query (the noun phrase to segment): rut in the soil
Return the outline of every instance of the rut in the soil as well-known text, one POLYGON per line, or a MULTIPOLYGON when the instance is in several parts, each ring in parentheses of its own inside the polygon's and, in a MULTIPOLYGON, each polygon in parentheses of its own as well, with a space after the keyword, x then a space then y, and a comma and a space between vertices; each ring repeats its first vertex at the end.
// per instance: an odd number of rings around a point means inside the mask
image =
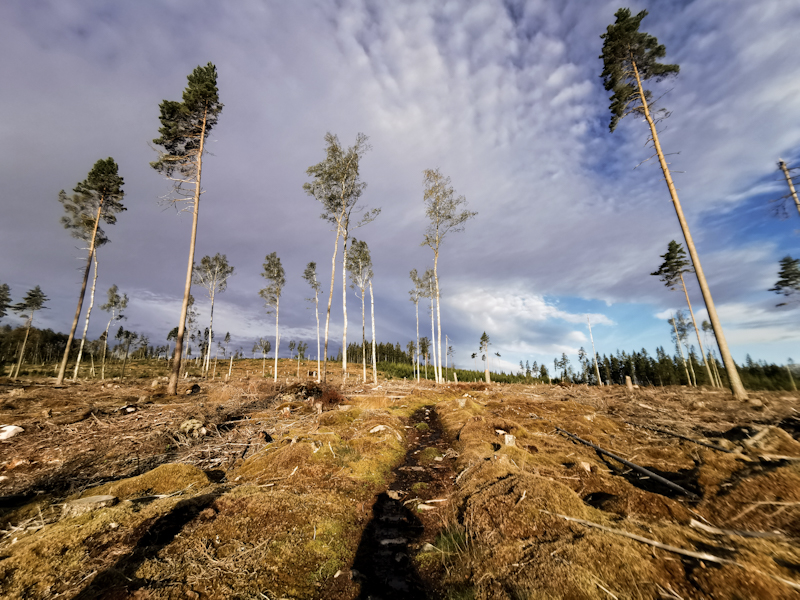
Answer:
POLYGON ((433 540, 441 524, 440 518, 431 514, 445 509, 442 503, 425 504, 426 501, 445 498, 449 495, 453 476, 452 461, 447 458, 440 460, 431 459, 431 451, 426 448, 435 448, 441 457, 448 448, 439 419, 432 406, 426 406, 415 412, 409 420, 408 445, 405 463, 395 470, 391 489, 379 495, 373 507, 373 516, 364 531, 353 566, 353 577, 361 582, 360 599, 382 600, 427 598, 432 599, 439 596, 434 587, 417 573, 411 558, 422 544, 433 540), (437 508, 420 509, 420 505, 437 508))

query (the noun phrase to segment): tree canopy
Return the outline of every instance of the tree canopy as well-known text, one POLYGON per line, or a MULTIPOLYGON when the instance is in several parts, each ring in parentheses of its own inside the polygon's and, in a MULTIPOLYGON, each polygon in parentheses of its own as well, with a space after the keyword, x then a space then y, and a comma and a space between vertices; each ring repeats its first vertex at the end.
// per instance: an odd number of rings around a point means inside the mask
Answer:
POLYGON ((10 289, 9 285, 4 283, 5 284, 0 284, 0 318, 4 317, 11 305, 10 289))
MULTIPOLYGON (((640 23, 648 13, 645 9, 632 17, 630 9, 620 8, 615 14, 616 22, 607 27, 607 32, 599 36, 604 40, 601 58, 604 64, 602 73, 605 89, 614 93, 610 96, 611 103, 609 107, 612 115, 609 128, 613 132, 620 120, 629 113, 642 111, 642 99, 637 82, 637 73, 640 80, 647 80, 653 78, 657 81, 678 73, 680 67, 676 64, 664 64, 657 61, 666 55, 665 45, 660 45, 655 37, 639 30, 640 23)), ((645 100, 650 101, 651 95, 648 90, 644 90, 645 100)))
POLYGON ((657 271, 650 274, 654 276, 657 276, 664 282, 666 287, 674 290, 680 281, 682 273, 693 273, 694 271, 690 262, 686 258, 686 254, 681 244, 673 240, 669 242, 667 252, 661 256, 664 260, 657 271))
MULTIPOLYGON (((800 259, 793 259, 789 254, 780 261, 780 269, 778 275, 779 278, 774 287, 769 290, 788 297, 800 292, 800 259)), ((779 303, 777 306, 785 305, 787 303, 779 303)))
POLYGON ((268 286, 259 291, 259 295, 265 300, 265 304, 272 309, 276 308, 280 298, 285 281, 285 272, 277 253, 274 252, 266 256, 263 268, 262 276, 270 282, 268 286))
POLYGON ((32 313, 38 310, 45 308, 44 303, 48 301, 49 299, 43 292, 38 284, 36 287, 28 291, 23 299, 23 301, 12 306, 11 309, 19 314, 32 313))

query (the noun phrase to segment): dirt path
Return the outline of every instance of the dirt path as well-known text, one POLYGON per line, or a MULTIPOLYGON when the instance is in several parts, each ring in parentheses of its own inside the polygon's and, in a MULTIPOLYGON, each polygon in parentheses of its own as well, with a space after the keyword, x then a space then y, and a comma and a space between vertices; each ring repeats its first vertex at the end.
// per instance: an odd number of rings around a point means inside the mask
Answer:
POLYGON ((385 600, 415 598, 439 598, 435 581, 431 581, 417 571, 411 557, 426 543, 432 543, 442 526, 442 512, 447 510, 446 502, 453 485, 453 453, 444 437, 444 431, 432 404, 416 410, 407 423, 408 449, 404 463, 394 471, 394 479, 389 490, 379 495, 373 507, 373 516, 364 531, 350 575, 361 583, 361 599, 385 600))

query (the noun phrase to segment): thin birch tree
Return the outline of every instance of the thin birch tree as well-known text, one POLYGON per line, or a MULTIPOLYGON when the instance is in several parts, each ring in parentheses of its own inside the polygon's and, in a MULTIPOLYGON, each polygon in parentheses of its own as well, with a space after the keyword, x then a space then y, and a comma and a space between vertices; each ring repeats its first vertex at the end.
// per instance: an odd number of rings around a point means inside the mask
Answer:
MULTIPOLYGON (((322 204, 323 208, 321 218, 335 226, 336 234, 332 264, 331 284, 326 315, 323 373, 323 381, 326 381, 327 371, 329 326, 339 242, 340 236, 343 240, 342 274, 343 286, 343 342, 342 347, 343 375, 346 379, 347 355, 346 335, 347 331, 346 291, 347 245, 353 211, 357 213, 365 209, 357 204, 366 187, 366 183, 360 180, 359 163, 364 154, 371 149, 366 135, 359 133, 353 146, 345 150, 335 135, 326 132, 326 158, 321 162, 308 168, 306 172, 313 180, 302 185, 304 190, 322 204)), ((356 227, 369 223, 379 215, 381 209, 374 209, 366 212, 356 227)))
POLYGON ((468 205, 464 196, 456 196, 449 177, 443 176, 438 169, 426 169, 423 174, 425 212, 430 222, 425 232, 422 244, 430 247, 434 253, 434 261, 433 276, 435 283, 435 299, 438 329, 438 337, 434 339, 434 355, 436 379, 437 383, 442 382, 442 335, 440 303, 440 293, 438 273, 438 263, 441 245, 448 234, 463 231, 465 222, 478 213, 461 209, 468 205))
POLYGON ((650 136, 681 227, 719 347, 720 353, 728 372, 731 389, 735 399, 746 400, 747 396, 727 344, 706 279, 659 140, 655 120, 651 112, 652 93, 644 88, 643 82, 652 78, 657 81, 678 74, 679 66, 675 64, 662 64, 657 61, 666 55, 665 45, 660 45, 655 37, 638 30, 642 19, 649 13, 645 10, 632 17, 630 9, 622 8, 615 13, 616 22, 608 27, 606 33, 600 36, 604 41, 601 57, 605 65, 602 73, 605 89, 612 92, 610 108, 611 113, 610 132, 614 131, 620 119, 629 114, 642 115, 650 128, 650 136))
POLYGON ((674 317, 668 321, 673 325, 675 340, 675 342, 680 354, 685 371, 686 376, 689 387, 693 386, 692 385, 692 380, 689 374, 689 369, 688 371, 686 360, 683 354, 681 339, 677 324, 677 319, 674 317))
MULTIPOLYGON (((679 282, 684 292, 701 353, 701 356, 705 357, 705 352, 702 343, 701 338, 689 297, 683 275, 685 273, 693 273, 694 271, 683 250, 682 245, 673 240, 669 242, 667 252, 660 256, 665 260, 656 272, 650 274, 654 276, 658 276, 665 286, 674 291, 679 282)), ((704 364, 708 379, 712 387, 717 387, 712 375, 710 367, 704 357, 704 364)))
MULTIPOLYGON (((96 248, 93 257, 93 270, 92 285, 90 291, 90 301, 87 310, 80 344, 73 375, 73 382, 77 382, 80 366, 87 335, 91 312, 93 308, 96 288, 96 284, 98 276, 98 269, 97 250, 96 248)), ((94 376, 94 366, 92 366, 92 376, 94 376)))
POLYGON ((97 161, 88 174, 87 178, 74 188, 72 196, 68 197, 63 189, 59 194, 59 201, 64 207, 66 214, 60 219, 65 228, 71 231, 72 236, 89 243, 88 254, 76 310, 58 373, 56 385, 61 385, 64 379, 68 360, 81 312, 90 270, 97 245, 101 245, 108 240, 99 225, 101 220, 110 225, 116 222, 116 213, 126 210, 122 203, 124 192, 122 188, 124 181, 118 174, 118 166, 112 157, 97 161))
POLYGON ((277 253, 274 252, 266 256, 263 268, 262 276, 269 282, 268 286, 259 291, 259 295, 263 298, 268 309, 267 314, 275 313, 275 358, 274 381, 277 382, 278 368, 278 358, 280 342, 279 329, 279 306, 282 290, 285 284, 285 272, 277 253))
POLYGON ((193 269, 193 283, 203 286, 207 291, 210 301, 209 343, 208 343, 202 371, 206 377, 210 365, 211 343, 213 336, 213 314, 216 294, 224 292, 227 288, 227 281, 234 273, 234 267, 228 264, 226 255, 217 253, 214 257, 204 256, 201 260, 200 266, 193 269))
MULTIPOLYGON (((434 316, 435 318, 435 304, 436 294, 434 270, 427 268, 422 278, 425 286, 425 290, 424 295, 431 300, 430 310, 432 333, 430 344, 430 349, 433 355, 434 378, 437 383, 439 382, 439 375, 436 368, 437 362, 437 354, 434 316)), ((426 377, 427 379, 427 370, 426 377)))
POLYGON ((47 307, 43 304, 49 300, 38 285, 27 293, 21 302, 9 307, 18 314, 30 313, 26 321, 26 331, 21 348, 15 372, 11 378, 13 382, 18 378, 26 346, 33 320, 35 312, 47 307))
POLYGON ((362 306, 362 354, 363 382, 366 383, 366 349, 365 326, 365 303, 366 287, 373 277, 371 256, 366 242, 358 240, 354 238, 352 243, 351 252, 351 259, 348 269, 350 273, 351 283, 351 288, 358 291, 357 297, 360 298, 362 306))
POLYGON ((371 307, 371 317, 372 325, 371 329, 372 337, 372 358, 373 380, 373 384, 377 385, 378 381, 377 378, 377 361, 375 321, 374 301, 372 281, 372 277, 370 277, 369 284, 371 307))
MULTIPOLYGON (((317 278, 316 267, 316 262, 313 261, 308 263, 302 277, 311 287, 314 294, 314 299, 315 311, 317 330, 317 360, 318 364, 317 373, 317 383, 321 382, 320 332, 319 311, 319 295, 321 292, 321 285, 317 278)), ((309 298, 307 300, 311 301, 313 299, 309 298)))
POLYGON ((108 334, 111 326, 114 321, 128 318, 122 312, 127 308, 129 300, 127 294, 119 295, 118 285, 114 284, 109 289, 107 293, 108 300, 106 304, 101 305, 100 309, 111 314, 103 335, 103 352, 101 370, 101 379, 104 380, 108 334))
POLYGON ((216 67, 210 62, 205 66, 199 66, 187 77, 188 83, 180 101, 163 100, 159 106, 161 126, 159 130, 160 137, 153 140, 153 144, 160 147, 158 159, 149 165, 172 182, 172 190, 164 199, 177 207, 182 202, 188 203, 183 209, 192 212, 192 229, 183 298, 168 390, 168 394, 177 395, 177 385, 181 370, 185 328, 191 288, 200 199, 202 192, 201 179, 205 140, 217 122, 223 107, 218 95, 216 67))
POLYGON ((416 345, 414 351, 414 361, 417 381, 419 382, 420 378, 420 363, 419 359, 420 347, 419 322, 419 299, 424 296, 424 285, 422 280, 419 276, 417 270, 414 269, 410 271, 410 277, 414 286, 409 292, 410 300, 415 304, 416 322, 416 345))

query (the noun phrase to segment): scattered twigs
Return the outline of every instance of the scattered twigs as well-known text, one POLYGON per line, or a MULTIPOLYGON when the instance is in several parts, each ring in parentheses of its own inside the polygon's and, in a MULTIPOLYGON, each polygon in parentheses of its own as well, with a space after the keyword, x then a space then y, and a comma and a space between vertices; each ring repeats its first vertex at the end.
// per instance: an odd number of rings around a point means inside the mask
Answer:
POLYGON ((666 430, 645 425, 637 424, 626 421, 626 424, 671 436, 722 452, 729 453, 737 453, 736 451, 723 448, 719 446, 698 440, 676 433, 666 430))
POLYGON ((690 527, 701 530, 712 534, 721 535, 736 536, 754 538, 760 538, 784 540, 787 538, 779 533, 765 532, 722 529, 707 525, 694 519, 690 519, 690 527))
POLYGON ((665 478, 647 469, 618 456, 610 452, 567 431, 555 426, 556 430, 581 443, 593 448, 598 452, 607 456, 617 461, 642 474, 643 474, 692 499, 698 499, 697 495, 665 478))
POLYGON ((736 566, 769 577, 787 585, 795 589, 800 590, 800 583, 794 582, 769 573, 766 573, 748 565, 732 560, 719 557, 708 553, 686 550, 621 530, 611 528, 592 522, 563 515, 540 509, 540 512, 554 516, 613 534, 628 538, 670 552, 704 561, 727 565, 736 566))

